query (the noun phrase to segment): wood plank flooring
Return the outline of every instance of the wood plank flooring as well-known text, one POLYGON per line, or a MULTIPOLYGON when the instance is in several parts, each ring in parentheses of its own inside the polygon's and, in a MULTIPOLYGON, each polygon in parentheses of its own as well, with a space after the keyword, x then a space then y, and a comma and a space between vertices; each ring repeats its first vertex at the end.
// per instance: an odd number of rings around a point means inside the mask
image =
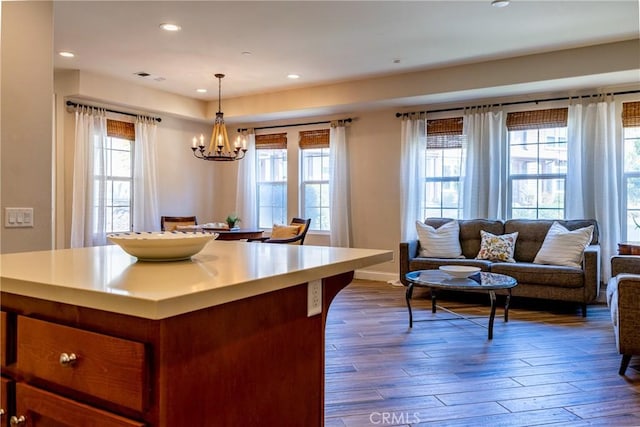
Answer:
POLYGON ((450 294, 439 298, 438 304, 466 316, 481 316, 473 322, 458 319, 442 310, 432 315, 427 290, 415 289, 413 299, 414 327, 409 329, 403 287, 395 287, 383 282, 355 280, 336 297, 328 314, 326 340, 325 426, 511 426, 640 426, 640 357, 633 358, 625 376, 617 375, 621 357, 617 352, 608 308, 602 304, 588 306, 588 318, 583 318, 577 305, 538 300, 512 299, 508 323, 504 323, 502 307, 497 307, 493 341, 486 338, 489 309, 488 296, 479 294, 450 294))

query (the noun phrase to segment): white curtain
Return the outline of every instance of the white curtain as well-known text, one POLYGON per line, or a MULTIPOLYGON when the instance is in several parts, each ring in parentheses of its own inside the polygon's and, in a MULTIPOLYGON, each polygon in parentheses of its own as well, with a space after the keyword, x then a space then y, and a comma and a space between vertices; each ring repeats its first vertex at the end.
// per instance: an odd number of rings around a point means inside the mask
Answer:
POLYGON ((479 218, 504 219, 504 189, 506 185, 506 179, 504 175, 506 156, 506 137, 504 111, 489 111, 474 108, 465 112, 463 119, 463 133, 467 138, 466 160, 461 175, 462 180, 460 201, 462 205, 462 218, 469 219, 479 218))
POLYGON ((104 149, 107 137, 106 114, 104 109, 100 109, 88 107, 78 107, 75 113, 75 140, 72 207, 71 239, 70 244, 72 248, 102 245, 106 244, 105 202, 106 198, 106 158, 104 149))
POLYGON ((331 246, 344 247, 350 247, 350 218, 349 205, 350 195, 349 166, 348 151, 346 137, 346 130, 343 122, 332 123, 330 131, 329 168, 330 172, 329 183, 330 221, 330 242, 331 246))
POLYGON ((255 132, 251 130, 243 137, 245 138, 247 151, 244 158, 238 162, 237 190, 236 199, 236 213, 241 220, 244 228, 257 228, 258 225, 257 220, 256 165, 255 132))
POLYGON ((568 152, 569 158, 566 188, 567 210, 566 215, 568 219, 584 218, 597 220, 599 228, 599 238, 601 249, 601 264, 602 280, 606 282, 610 276, 610 257, 616 253, 616 246, 620 239, 620 225, 618 179, 618 157, 621 151, 617 140, 615 122, 616 118, 615 103, 613 99, 583 104, 570 105, 568 112, 568 152), (589 175, 583 171, 592 171, 589 175))
POLYGON ((426 132, 425 119, 421 116, 405 118, 401 124, 401 146, 400 183, 401 239, 405 242, 416 238, 416 230, 415 221, 424 219, 422 210, 425 203, 425 192, 424 187, 426 152, 426 132))
POLYGON ((160 231, 160 219, 158 199, 157 158, 157 125, 155 119, 138 116, 135 123, 134 161, 133 204, 133 231, 160 231))

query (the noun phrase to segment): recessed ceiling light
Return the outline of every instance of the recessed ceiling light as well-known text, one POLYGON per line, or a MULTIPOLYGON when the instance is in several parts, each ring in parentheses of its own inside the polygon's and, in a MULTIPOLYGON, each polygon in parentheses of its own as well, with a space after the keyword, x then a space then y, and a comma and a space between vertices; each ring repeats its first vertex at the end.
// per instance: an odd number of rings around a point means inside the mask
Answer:
POLYGON ((195 90, 198 92, 199 93, 207 93, 207 89, 200 88, 195 90))
POLYGON ((181 26, 177 25, 178 24, 166 23, 162 23, 161 25, 160 23, 160 28, 166 31, 170 31, 173 32, 181 30, 181 26))
POLYGON ((300 75, 296 74, 289 74, 288 73, 287 78, 292 79, 296 79, 300 78, 300 75))
POLYGON ((62 51, 58 53, 60 54, 59 55, 67 58, 71 58, 75 57, 75 54, 71 52, 67 51, 62 51))
POLYGON ((500 8, 508 6, 510 4, 510 0, 492 0, 491 5, 492 3, 492 6, 500 8))
POLYGON ((249 51, 244 51, 240 53, 242 54, 241 55, 245 56, 249 56, 253 54, 249 51))

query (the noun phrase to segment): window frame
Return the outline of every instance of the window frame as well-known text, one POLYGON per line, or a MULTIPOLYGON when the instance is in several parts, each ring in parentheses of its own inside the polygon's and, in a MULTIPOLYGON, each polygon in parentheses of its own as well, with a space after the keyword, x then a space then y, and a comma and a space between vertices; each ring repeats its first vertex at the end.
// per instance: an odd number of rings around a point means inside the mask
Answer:
POLYGON ((288 170, 287 166, 288 162, 288 157, 287 148, 264 148, 256 147, 256 211, 258 228, 265 230, 271 229, 274 223, 287 224, 287 213, 288 209, 287 202, 288 170), (272 163, 278 160, 273 156, 277 150, 284 162, 283 168, 285 175, 283 180, 260 180, 260 163, 259 152, 265 152, 270 151, 269 161, 272 163), (261 212, 262 208, 260 195, 262 186, 270 186, 272 194, 274 187, 282 187, 284 204, 278 207, 272 203, 264 206, 271 209, 271 219, 270 224, 261 224, 261 212), (274 220, 279 215, 274 215, 275 210, 282 210, 284 216, 274 220))
MULTIPOLYGON (((105 199, 104 209, 105 227, 105 233, 129 232, 133 231, 134 189, 134 177, 135 173, 134 169, 135 161, 135 141, 128 138, 122 137, 124 135, 107 135, 105 139, 105 147, 102 148, 106 157, 107 171, 104 172, 104 177, 106 188, 111 188, 111 193, 110 198, 105 199), (116 152, 127 152, 124 150, 112 147, 115 139, 129 143, 129 164, 130 176, 116 176, 112 174, 113 170, 113 154, 116 152), (129 201, 128 205, 114 205, 115 198, 113 197, 115 185, 117 182, 125 182, 129 183, 129 201), (128 222, 129 226, 127 230, 114 229, 114 209, 128 206, 129 218, 128 222), (110 199, 111 203, 106 203, 110 199), (111 227, 106 226, 111 223, 111 227)), ((94 175, 94 179, 100 179, 98 175, 94 175)), ((94 200, 94 209, 98 207, 94 200)), ((99 231, 94 229, 94 233, 99 231)), ((92 226, 97 226, 97 223, 92 226)))
MULTIPOLYGON (((314 207, 319 209, 320 221, 312 221, 309 230, 319 233, 329 233, 331 229, 331 224, 330 220, 331 214, 331 209, 330 200, 326 201, 326 207, 322 203, 322 186, 326 184, 328 195, 330 183, 330 174, 327 169, 327 177, 325 180, 305 180, 305 161, 307 157, 306 152, 320 150, 320 154, 316 156, 321 158, 321 169, 324 169, 324 162, 326 161, 328 170, 330 158, 330 147, 318 147, 314 148, 300 148, 300 153, 299 157, 300 161, 299 180, 300 193, 299 197, 300 203, 300 210, 302 217, 307 218, 311 217, 307 212, 308 207, 306 203, 306 190, 308 185, 320 185, 319 190, 320 206, 314 207), (323 209, 327 210, 327 219, 328 227, 324 228, 321 227, 323 218, 323 209), (320 222, 320 227, 317 226, 320 222)), ((327 195, 327 199, 331 196, 327 195)))
MULTIPOLYGON (((621 208, 620 215, 621 219, 620 223, 621 227, 621 234, 622 240, 627 241, 631 240, 629 233, 629 229, 628 218, 630 209, 628 207, 628 184, 630 179, 636 179, 640 180, 640 169, 636 171, 627 171, 625 167, 626 163, 625 158, 627 140, 638 140, 640 137, 627 138, 625 134, 627 128, 637 128, 640 136, 640 125, 636 126, 623 126, 622 139, 621 180, 621 197, 620 204, 621 208)), ((630 211, 640 213, 640 208, 634 208, 630 211)), ((640 215, 638 217, 638 222, 640 225, 640 215)))

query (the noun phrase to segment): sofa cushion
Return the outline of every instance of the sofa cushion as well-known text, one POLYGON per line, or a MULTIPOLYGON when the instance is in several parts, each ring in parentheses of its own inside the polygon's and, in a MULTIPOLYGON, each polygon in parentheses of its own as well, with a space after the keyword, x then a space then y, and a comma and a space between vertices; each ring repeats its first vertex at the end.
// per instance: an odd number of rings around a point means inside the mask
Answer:
POLYGON ((497 235, 481 230, 481 246, 476 259, 483 259, 500 262, 506 262, 515 263, 513 256, 518 234, 518 232, 501 235, 497 235))
MULTIPOLYGON (((472 259, 476 257, 480 249, 481 238, 480 233, 481 229, 496 235, 500 235, 504 233, 504 223, 499 220, 477 219, 470 220, 458 220, 460 230, 459 237, 463 256, 468 259, 472 259)), ((444 224, 454 220, 447 218, 427 218, 424 223, 437 228, 444 224)))
POLYGON ((433 258, 417 257, 410 261, 409 266, 409 271, 424 270, 437 269, 443 265, 461 265, 479 267, 483 271, 487 272, 490 271, 491 262, 486 260, 464 259, 433 258))
POLYGON ((459 237, 459 226, 457 221, 453 220, 444 224, 437 228, 431 226, 416 220, 416 228, 420 245, 419 256, 424 257, 451 258, 460 258, 462 253, 459 237))
POLYGON ((585 250, 592 238, 593 229, 593 225, 575 230, 570 231, 557 222, 554 222, 550 228, 540 249, 534 260, 534 263, 541 264, 562 265, 572 267, 581 268, 582 259, 585 250))
POLYGON ((524 219, 511 219, 504 222, 504 233, 508 233, 519 232, 518 241, 515 250, 514 259, 518 262, 533 262, 544 241, 548 231, 553 223, 557 222, 569 230, 573 230, 593 225, 594 227, 591 244, 598 244, 599 238, 597 222, 594 220, 547 220, 538 219, 534 220, 524 219))
POLYGON ((566 288, 578 288, 584 286, 584 278, 583 271, 577 268, 562 266, 556 266, 527 263, 493 263, 491 267, 491 272, 494 273, 504 274, 515 278, 519 284, 526 284, 545 285, 566 288))

